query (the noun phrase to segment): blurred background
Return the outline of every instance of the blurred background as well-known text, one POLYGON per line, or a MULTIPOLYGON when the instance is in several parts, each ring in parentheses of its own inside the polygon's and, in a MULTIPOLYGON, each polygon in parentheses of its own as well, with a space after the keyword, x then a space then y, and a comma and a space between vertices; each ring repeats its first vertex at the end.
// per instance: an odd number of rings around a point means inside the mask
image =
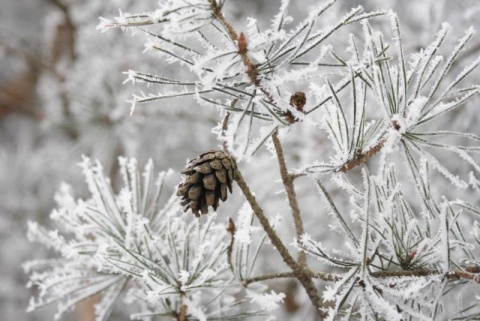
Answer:
MULTIPOLYGON (((95 29, 99 16, 114 17, 120 8, 123 12, 138 12, 154 10, 157 1, 149 0, 2 0, 0 16, 0 313, 2 320, 32 321, 52 319, 55 307, 29 313, 25 312, 32 291, 25 286, 28 280, 21 267, 25 260, 48 257, 52 253, 26 240, 27 220, 33 220, 49 226, 48 215, 55 206, 53 197, 61 182, 65 181, 73 186, 77 197, 89 197, 77 164, 83 154, 100 160, 116 185, 118 155, 136 157, 142 165, 151 157, 157 169, 173 168, 177 172, 183 168, 186 160, 220 144, 211 130, 220 120, 218 111, 207 109, 199 110, 191 100, 171 100, 138 107, 132 117, 126 100, 142 88, 122 84, 125 78, 122 72, 131 69, 160 73, 182 74, 174 65, 162 64, 154 54, 143 53, 145 38, 141 35, 134 36, 115 30, 103 34, 95 29)), ((366 10, 391 9, 399 13, 406 52, 410 53, 430 44, 442 21, 449 21, 456 36, 449 38, 452 42, 463 35, 463 31, 472 25, 480 29, 480 5, 478 1, 416 0, 340 0, 330 13, 332 18, 341 16, 353 6, 363 5, 366 10)), ((269 169, 271 155, 263 151, 246 171, 254 191, 271 212, 286 210, 278 201, 285 197, 277 194, 282 186, 277 182, 273 189, 264 183, 279 180, 278 173, 269 169), (253 179, 256 173, 263 173, 262 182, 253 179)), ((227 1, 226 15, 239 31, 245 26, 247 17, 254 17, 267 28, 278 8, 280 0, 242 0, 240 6, 238 1, 227 1)), ((472 103, 444 120, 446 124, 480 135, 480 119, 478 105, 472 108, 472 103)), ((298 292, 294 283, 285 282, 271 287, 288 293, 287 304, 277 313, 285 319, 301 318, 304 294, 298 292)), ((315 157, 305 152, 322 145, 321 141, 298 145, 293 140, 286 142, 289 166, 296 167, 315 157)), ((310 183, 298 187, 301 203, 306 212, 305 225, 319 224, 308 197, 315 191, 310 183)), ((292 1, 292 16, 301 18, 318 0, 292 1)), ((70 316, 72 321, 91 321, 91 304, 87 303, 70 316)), ((462 57, 466 62, 479 55, 480 38, 476 37, 462 57)), ((241 205, 241 197, 237 196, 228 205, 218 211, 232 215, 241 205)), ((119 310, 116 320, 128 320, 128 311, 119 310)), ((265 270, 279 258, 265 257, 265 270)), ((284 237, 293 237, 291 228, 285 228, 284 237)), ((321 233, 326 227, 321 225, 310 234, 321 233)), ((473 75, 478 84, 480 75, 473 75)))

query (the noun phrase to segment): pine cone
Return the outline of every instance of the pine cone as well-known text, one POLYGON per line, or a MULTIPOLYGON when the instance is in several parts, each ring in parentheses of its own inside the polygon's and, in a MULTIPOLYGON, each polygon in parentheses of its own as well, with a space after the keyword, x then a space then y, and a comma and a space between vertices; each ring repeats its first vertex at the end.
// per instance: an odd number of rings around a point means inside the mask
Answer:
POLYGON ((181 173, 185 175, 185 179, 178 187, 177 196, 181 197, 181 205, 185 207, 184 211, 191 209, 194 215, 198 217, 202 214, 208 214, 208 206, 212 206, 215 211, 219 205, 219 200, 225 201, 227 198, 227 189, 232 193, 232 183, 234 179, 235 168, 235 164, 230 154, 222 150, 217 151, 211 150, 190 161, 181 173))

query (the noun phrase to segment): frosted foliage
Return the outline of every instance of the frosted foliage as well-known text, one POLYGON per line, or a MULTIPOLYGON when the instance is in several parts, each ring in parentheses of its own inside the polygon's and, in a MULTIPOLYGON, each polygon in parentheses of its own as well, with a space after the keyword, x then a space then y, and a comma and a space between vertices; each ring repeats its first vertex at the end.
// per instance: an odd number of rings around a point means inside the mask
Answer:
MULTIPOLYGON (((351 190, 352 197, 350 201, 352 210, 351 216, 359 216, 362 226, 358 233, 352 231, 349 223, 339 230, 350 236, 351 245, 346 249, 356 249, 356 251, 326 248, 306 233, 300 240, 298 247, 324 263, 348 270, 334 285, 328 287, 325 293, 325 300, 337 302, 335 308, 329 308, 329 320, 335 320, 344 308, 356 311, 369 319, 374 319, 376 314, 391 320, 403 320, 410 317, 416 320, 430 320, 443 311, 442 293, 454 285, 448 284, 445 276, 450 274, 453 266, 465 266, 465 254, 472 259, 478 247, 469 242, 474 241, 473 235, 467 235, 464 231, 468 230, 468 221, 459 220, 463 207, 475 211, 479 210, 444 198, 437 206, 425 194, 421 212, 416 213, 402 191, 404 187, 397 180, 397 174, 394 165, 389 165, 382 174, 368 176, 364 175, 364 190, 351 190), (402 270, 412 271, 411 274, 395 273, 402 270), (424 271, 424 275, 414 273, 418 270, 424 271), (430 271, 440 271, 436 275, 430 271)), ((428 173, 421 174, 422 183, 428 184, 428 173)), ((424 172, 427 161, 423 159, 422 165, 424 172)), ((423 187, 429 191, 428 186, 423 187)))
MULTIPOLYGON (((56 256, 24 263, 33 294, 28 311, 57 302, 57 320, 83 300, 99 294, 95 309, 96 321, 113 317, 115 303, 122 299, 129 304, 132 319, 147 320, 287 320, 470 320, 479 319, 480 248, 479 198, 480 182, 478 111, 478 39, 472 26, 463 34, 438 18, 452 5, 447 1, 385 1, 400 10, 398 14, 378 1, 359 1, 353 9, 350 2, 337 0, 277 1, 269 17, 238 18, 255 6, 270 8, 268 2, 212 0, 166 0, 155 4, 118 0, 118 16, 112 17, 110 4, 72 5, 73 22, 87 21, 91 10, 101 15, 96 30, 85 28, 79 32, 78 60, 59 59, 54 72, 40 77, 38 86, 44 103, 47 129, 63 123, 76 148, 106 161, 96 161, 84 156, 80 166, 88 192, 62 184, 54 198, 58 207, 50 213, 52 228, 30 221, 28 239, 42 244, 56 256), (216 213, 204 213, 198 218, 182 210, 175 190, 181 170, 188 193, 183 196, 187 204, 223 200, 216 213), (227 198, 224 158, 194 163, 203 142, 229 155, 229 182, 235 180, 231 197, 227 198), (157 173, 154 167, 158 162, 172 164, 174 170, 157 173), (218 140, 212 144, 198 128, 202 123, 218 140), (107 45, 100 55, 91 38, 96 35, 107 45), (182 171, 184 151, 195 159, 182 171), (132 34, 127 46, 119 40, 126 36, 114 28, 132 34), (139 166, 149 154, 158 158, 139 166), (90 196, 78 200, 73 193, 90 196), (141 154, 131 158, 117 156, 141 154)), ((480 6, 462 4, 472 12, 480 6)))
MULTIPOLYGON (((29 224, 29 240, 41 243, 59 253, 62 258, 24 263, 25 270, 30 273, 30 285, 39 288, 38 298, 31 301, 29 311, 58 300, 59 308, 56 319, 69 310, 78 302, 97 293, 102 293, 102 300, 96 307, 97 320, 106 320, 109 316, 116 298, 128 288, 136 287, 136 292, 128 301, 144 301, 147 307, 156 314, 173 312, 184 300, 189 300, 188 306, 198 306, 196 313, 213 316, 219 313, 214 303, 208 308, 202 307, 202 303, 216 298, 208 293, 220 288, 227 295, 225 288, 235 283, 230 277, 224 253, 227 245, 225 241, 226 232, 223 226, 216 224, 214 214, 206 220, 192 220, 186 221, 175 198, 166 199, 162 194, 165 181, 171 173, 165 172, 155 174, 152 163, 148 162, 143 173, 138 172, 136 159, 120 159, 120 171, 124 180, 124 186, 118 194, 113 191, 108 180, 103 174, 101 165, 85 157, 81 166, 92 197, 85 200, 74 200, 67 185, 63 185, 56 197, 58 207, 50 217, 59 224, 57 230, 47 230, 35 223, 29 224), (202 298, 196 297, 196 292, 202 289, 202 298)), ((228 313, 224 305, 220 313, 228 313)), ((189 314, 195 311, 191 307, 189 314)))

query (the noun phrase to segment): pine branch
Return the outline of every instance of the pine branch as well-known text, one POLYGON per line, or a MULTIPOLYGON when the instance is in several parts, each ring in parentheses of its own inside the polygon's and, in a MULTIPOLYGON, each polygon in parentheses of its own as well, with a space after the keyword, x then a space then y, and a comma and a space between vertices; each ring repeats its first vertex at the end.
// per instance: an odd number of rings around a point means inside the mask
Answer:
POLYGON ((291 255, 286 247, 278 236, 268 220, 262 209, 256 200, 255 196, 251 192, 249 187, 245 181, 237 165, 237 167, 235 175, 235 179, 239 187, 246 198, 251 207, 258 219, 263 228, 281 256, 285 263, 293 270, 298 270, 298 264, 291 255))
POLYGON ((225 18, 223 14, 221 9, 222 9, 218 4, 216 0, 210 0, 213 13, 216 18, 226 29, 228 33, 232 40, 237 41, 238 39, 238 35, 234 28, 232 26, 225 18))
MULTIPOLYGON (((243 281, 242 284, 245 287, 252 283, 268 280, 282 278, 296 278, 296 274, 293 272, 285 272, 281 273, 275 273, 263 275, 255 277, 249 278, 243 281)), ((325 272, 313 271, 304 268, 303 273, 312 278, 320 279, 324 281, 335 282, 339 281, 343 276, 338 274, 333 274, 325 272)))
POLYGON ((187 305, 183 303, 184 298, 184 294, 181 294, 180 297, 180 308, 179 312, 177 316, 177 321, 186 321, 187 319, 187 305))
POLYGON ((232 257, 233 249, 235 238, 234 238, 236 230, 236 228, 232 218, 228 218, 228 223, 226 227, 227 232, 231 235, 231 237, 229 245, 227 249, 227 262, 231 271, 234 272, 234 267, 232 263, 232 257))
POLYGON ((339 170, 340 171, 345 172, 350 170, 354 168, 359 165, 363 164, 366 162, 380 151, 383 147, 386 141, 385 139, 381 139, 378 143, 367 151, 365 152, 359 151, 355 153, 354 157, 346 162, 339 170))
POLYGON ((445 273, 440 271, 428 269, 419 269, 421 270, 395 271, 385 271, 373 272, 369 275, 377 278, 404 277, 412 277, 433 276, 437 275, 439 276, 443 276, 450 280, 469 280, 480 284, 480 273, 474 273, 463 271, 455 270, 451 270, 445 273))
POLYGON ((236 179, 238 186, 239 186, 266 233, 286 264, 290 267, 297 278, 305 289, 312 303, 321 317, 325 317, 325 314, 320 310, 322 307, 321 300, 316 289, 315 285, 309 275, 305 273, 305 270, 302 265, 298 264, 291 255, 270 224, 262 209, 251 192, 240 171, 236 165, 235 181, 236 179))
POLYGON ((270 102, 273 102, 273 97, 270 93, 260 86, 260 81, 258 77, 258 71, 256 67, 252 64, 250 56, 248 54, 248 45, 247 40, 244 34, 241 32, 239 37, 238 34, 228 21, 225 18, 220 8, 215 0, 211 0, 212 8, 214 15, 218 20, 226 29, 231 39, 238 42, 237 45, 239 50, 239 54, 241 55, 243 64, 245 65, 247 74, 251 82, 263 92, 270 102))
POLYGON ((294 272, 284 272, 282 273, 275 273, 263 275, 251 278, 245 279, 242 283, 243 286, 246 287, 250 284, 252 283, 269 280, 281 278, 295 278, 296 276, 294 272))
MULTIPOLYGON (((278 137, 278 129, 272 134, 272 138, 276 153, 280 169, 281 178, 289 201, 294 222, 297 239, 299 239, 304 233, 304 229, 302 217, 300 211, 292 177, 289 174, 287 168, 282 146, 280 141, 278 137)), ((298 257, 298 263, 305 266, 307 265, 305 252, 299 250, 298 257)))

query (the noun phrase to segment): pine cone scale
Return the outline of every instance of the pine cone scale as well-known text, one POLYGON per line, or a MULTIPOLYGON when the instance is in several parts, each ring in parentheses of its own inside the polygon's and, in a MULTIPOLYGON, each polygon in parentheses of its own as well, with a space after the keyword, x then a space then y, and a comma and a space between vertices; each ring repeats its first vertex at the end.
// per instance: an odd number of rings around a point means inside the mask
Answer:
POLYGON ((217 185, 217 181, 214 174, 209 174, 203 178, 204 187, 208 190, 215 190, 215 189, 217 185))
POLYGON ((222 184, 220 190, 220 198, 223 202, 224 201, 226 200, 228 195, 227 192, 227 188, 226 184, 222 184))
POLYGON ((193 200, 197 200, 201 195, 202 191, 202 188, 198 185, 194 185, 193 187, 189 189, 188 194, 189 199, 193 200))
POLYGON ((186 184, 193 184, 197 183, 200 179, 201 177, 199 173, 194 172, 194 173, 188 176, 187 177, 185 181, 186 184))
POLYGON ((215 171, 215 175, 219 182, 223 184, 226 184, 227 181, 226 170, 222 168, 222 169, 215 171))
POLYGON ((193 168, 197 173, 204 174, 208 174, 212 172, 212 169, 209 163, 204 163, 200 165, 193 168))

